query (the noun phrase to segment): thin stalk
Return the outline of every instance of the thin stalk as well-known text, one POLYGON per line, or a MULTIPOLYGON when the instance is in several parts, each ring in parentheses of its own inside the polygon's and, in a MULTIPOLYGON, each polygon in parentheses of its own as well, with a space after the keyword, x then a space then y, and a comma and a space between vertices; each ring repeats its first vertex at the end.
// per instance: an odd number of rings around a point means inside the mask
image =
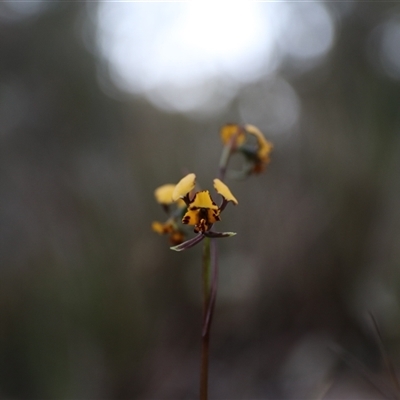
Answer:
POLYGON ((214 309, 216 300, 218 281, 218 273, 217 254, 217 250, 216 241, 212 239, 211 244, 211 266, 212 272, 210 292, 210 298, 207 311, 205 318, 203 322, 203 329, 202 334, 204 335, 209 334, 211 326, 214 309))
POLYGON ((382 334, 377 321, 375 317, 371 311, 369 313, 373 323, 375 330, 377 334, 379 347, 386 366, 386 368, 393 383, 398 393, 399 391, 400 393, 400 386, 396 373, 394 366, 390 357, 385 347, 382 334))
POLYGON ((362 363, 355 357, 350 353, 344 350, 338 346, 334 345, 329 347, 332 351, 336 353, 345 363, 356 371, 360 373, 367 381, 387 399, 395 400, 399 400, 400 398, 399 394, 392 387, 388 385, 382 380, 373 374, 367 369, 363 363, 362 363))
POLYGON ((203 307, 203 318, 202 341, 201 359, 200 382, 200 400, 208 400, 208 375, 209 353, 209 345, 210 333, 209 329, 204 330, 207 318, 211 295, 210 287, 211 265, 211 258, 210 243, 211 239, 205 236, 203 247, 203 255, 202 278, 203 307))
POLYGON ((229 144, 224 146, 223 149, 220 160, 219 167, 219 171, 218 178, 222 181, 224 181, 228 163, 231 155, 231 151, 233 142, 233 138, 232 138, 229 144))
MULTIPOLYGON (((200 400, 208 400, 208 377, 209 355, 210 330, 216 298, 217 290, 218 273, 217 256, 217 251, 215 241, 208 237, 205 237, 203 247, 202 287, 203 299, 203 313, 202 336, 201 364, 200 379, 200 400)), ((221 156, 219 166, 218 177, 222 182, 225 178, 227 167, 237 135, 232 136, 230 142, 224 146, 221 156)))

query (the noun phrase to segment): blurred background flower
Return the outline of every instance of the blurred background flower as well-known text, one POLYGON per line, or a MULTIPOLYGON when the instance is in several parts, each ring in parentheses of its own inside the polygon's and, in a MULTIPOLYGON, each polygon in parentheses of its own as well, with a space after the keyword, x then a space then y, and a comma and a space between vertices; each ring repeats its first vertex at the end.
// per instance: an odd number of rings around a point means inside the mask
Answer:
POLYGON ((396 366, 400 367, 400 243, 400 84, 400 10, 395 3, 384 2, 204 3, 2 2, 0 6, 0 392, 1 398, 60 399, 138 398, 142 399, 193 398, 197 397, 201 320, 199 248, 178 254, 169 250, 164 239, 151 231, 153 216, 160 211, 153 199, 153 190, 165 182, 176 182, 189 171, 195 171, 204 183, 215 178, 221 147, 218 129, 227 122, 256 124, 274 145, 272 160, 265 173, 244 181, 227 182, 240 203, 237 210, 228 209, 220 228, 239 232, 234 238, 220 242, 220 282, 211 347, 210 398, 308 398, 325 393, 325 398, 376 398, 380 396, 356 369, 349 368, 329 347, 333 342, 355 355, 371 372, 388 381, 367 312, 371 309, 379 321, 387 348, 396 366))

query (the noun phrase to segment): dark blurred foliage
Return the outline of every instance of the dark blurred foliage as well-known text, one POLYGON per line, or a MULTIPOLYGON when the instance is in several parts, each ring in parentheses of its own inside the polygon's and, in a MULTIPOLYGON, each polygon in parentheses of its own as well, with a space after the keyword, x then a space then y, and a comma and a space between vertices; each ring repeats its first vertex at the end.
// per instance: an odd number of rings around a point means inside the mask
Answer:
POLYGON ((328 3, 338 23, 334 46, 320 65, 305 71, 290 58, 283 63, 279 76, 291 83, 301 102, 300 123, 290 135, 271 136, 260 121, 241 121, 237 99, 225 113, 206 119, 194 119, 178 114, 165 114, 138 98, 111 99, 101 90, 97 77, 104 64, 83 42, 82 25, 90 33, 95 31, 84 3, 44 3, 38 12, 23 16, 3 2, 0 6, 0 269, 0 396, 5 398, 60 399, 136 398, 141 399, 192 399, 197 397, 201 317, 200 290, 200 245, 182 254, 170 252, 165 239, 150 232, 151 221, 163 219, 162 210, 154 203, 153 190, 160 184, 177 182, 186 171, 195 171, 202 186, 211 187, 221 148, 217 130, 226 122, 257 123, 275 145, 271 164, 263 175, 229 184, 240 204, 225 210, 221 228, 238 232, 235 238, 220 240, 220 287, 212 333, 210 395, 213 399, 298 398, 379 398, 379 394, 357 365, 348 365, 331 346, 338 345, 361 362, 371 374, 390 384, 367 311, 373 311, 382 329, 384 342, 396 366, 400 366, 399 250, 400 228, 400 86, 379 68, 373 33, 386 19, 400 12, 393 3, 355 3, 351 13, 340 16, 340 3, 328 3))

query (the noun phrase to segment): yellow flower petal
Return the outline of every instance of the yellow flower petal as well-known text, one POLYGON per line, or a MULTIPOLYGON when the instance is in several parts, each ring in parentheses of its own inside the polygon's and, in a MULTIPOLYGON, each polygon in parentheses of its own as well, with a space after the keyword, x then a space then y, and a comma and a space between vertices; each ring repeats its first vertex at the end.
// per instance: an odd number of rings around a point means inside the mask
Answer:
POLYGON ((164 224, 157 221, 156 221, 152 223, 152 229, 157 233, 162 234, 169 233, 173 231, 173 228, 171 224, 167 222, 167 223, 164 224))
POLYGON ((260 159, 267 162, 269 161, 269 155, 272 150, 273 146, 270 142, 266 140, 263 134, 258 128, 253 125, 249 124, 245 125, 245 130, 250 134, 255 136, 257 140, 258 145, 258 149, 257 153, 260 159))
POLYGON ((208 209, 217 210, 218 206, 216 205, 212 199, 208 190, 203 191, 197 192, 195 196, 189 205, 189 209, 193 209, 204 208, 208 209))
POLYGON ((264 142, 266 143, 261 144, 259 148, 258 153, 259 156, 263 161, 268 162, 269 160, 269 156, 273 148, 273 146, 270 142, 266 141, 264 142))
POLYGON ((227 124, 222 127, 220 131, 221 139, 224 144, 228 144, 231 140, 234 134, 235 136, 236 134, 236 141, 235 145, 240 146, 245 140, 245 135, 242 128, 239 125, 235 124, 227 124))
POLYGON ((255 126, 254 125, 246 124, 244 127, 247 132, 254 135, 258 138, 265 139, 263 133, 255 126))
POLYGON ((236 206, 238 203, 237 199, 235 198, 228 187, 222 181, 218 179, 214 179, 214 187, 216 191, 228 201, 232 201, 236 206))
POLYGON ((194 189, 196 182, 195 183, 196 176, 194 173, 190 173, 180 180, 177 185, 176 185, 172 194, 172 197, 173 201, 176 201, 184 196, 194 189))
POLYGON ((166 205, 173 203, 172 194, 175 188, 175 184, 166 184, 157 188, 154 192, 155 197, 157 202, 161 204, 168 204, 166 205))

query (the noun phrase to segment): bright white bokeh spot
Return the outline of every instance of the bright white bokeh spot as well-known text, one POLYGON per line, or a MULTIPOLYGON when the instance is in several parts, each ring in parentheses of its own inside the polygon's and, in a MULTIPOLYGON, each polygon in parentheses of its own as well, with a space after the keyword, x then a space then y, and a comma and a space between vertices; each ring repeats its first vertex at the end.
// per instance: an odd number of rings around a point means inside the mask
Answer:
POLYGON ((273 43, 273 38, 267 22, 267 6, 259 3, 207 3, 191 2, 184 3, 100 3, 98 14, 99 30, 98 41, 100 50, 110 62, 110 73, 115 84, 122 90, 145 95, 151 101, 162 108, 186 111, 209 104, 210 100, 216 96, 223 105, 229 102, 235 94, 237 90, 228 90, 221 96, 217 87, 221 82, 235 88, 238 84, 256 79, 268 69, 273 43))
POLYGON ((325 55, 332 46, 334 37, 334 27, 332 18, 324 5, 319 3, 219 2, 201 2, 194 1, 178 3, 121 3, 109 2, 99 3, 97 15, 98 29, 97 41, 99 50, 107 63, 112 82, 122 91, 144 96, 156 106, 168 111, 195 112, 210 114, 220 112, 235 98, 241 88, 277 71, 284 55, 289 54, 293 59, 304 60, 314 59, 325 55))
POLYGON ((372 31, 366 43, 366 50, 368 58, 373 67, 380 73, 395 80, 400 80, 400 54, 399 50, 400 36, 400 14, 396 14, 390 16, 376 27, 372 31))
POLYGON ((298 122, 301 108, 299 99, 295 91, 287 81, 279 77, 274 78, 246 87, 239 99, 239 109, 242 120, 256 125, 261 126, 271 134, 277 134, 290 133, 298 122))
POLYGON ((279 5, 281 16, 285 23, 280 25, 281 31, 277 37, 280 45, 288 55, 301 60, 318 58, 326 54, 332 48, 335 33, 333 19, 324 4, 316 2, 308 2, 306 3, 283 3, 279 5))

